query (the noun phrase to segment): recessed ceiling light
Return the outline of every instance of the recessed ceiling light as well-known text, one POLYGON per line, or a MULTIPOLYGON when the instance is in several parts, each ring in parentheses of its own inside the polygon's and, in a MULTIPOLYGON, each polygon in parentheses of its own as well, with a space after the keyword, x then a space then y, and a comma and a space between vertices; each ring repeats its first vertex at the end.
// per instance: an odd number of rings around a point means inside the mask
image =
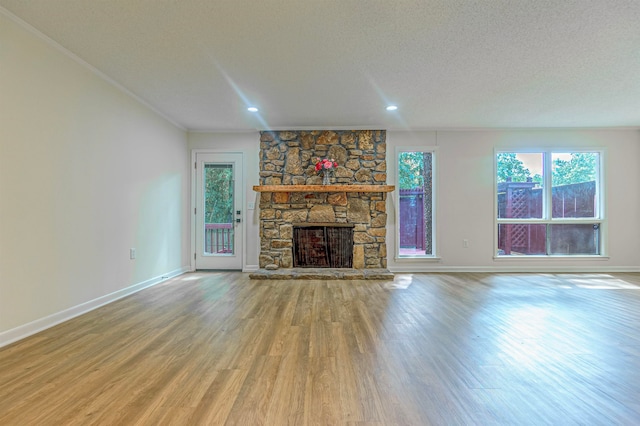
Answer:
POLYGON ((389 111, 394 111, 398 109, 399 108, 395 105, 390 105, 386 107, 386 110, 389 111))
POLYGON ((247 110, 251 112, 258 112, 258 108, 256 107, 248 107, 247 110))

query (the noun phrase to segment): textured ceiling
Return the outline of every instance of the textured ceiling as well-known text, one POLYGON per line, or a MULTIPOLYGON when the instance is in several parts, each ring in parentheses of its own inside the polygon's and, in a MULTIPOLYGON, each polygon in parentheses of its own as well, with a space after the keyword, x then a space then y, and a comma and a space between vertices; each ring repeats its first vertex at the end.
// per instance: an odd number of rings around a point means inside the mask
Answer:
POLYGON ((206 131, 276 128, 369 128, 404 129, 566 127, 639 127, 640 119, 640 0, 438 0, 120 0, 98 1, 76 0, 0 0, 1 7, 41 32, 186 129, 206 131), (391 114, 383 108, 393 102, 400 108, 391 114), (248 104, 261 108, 257 115, 245 111, 248 104))

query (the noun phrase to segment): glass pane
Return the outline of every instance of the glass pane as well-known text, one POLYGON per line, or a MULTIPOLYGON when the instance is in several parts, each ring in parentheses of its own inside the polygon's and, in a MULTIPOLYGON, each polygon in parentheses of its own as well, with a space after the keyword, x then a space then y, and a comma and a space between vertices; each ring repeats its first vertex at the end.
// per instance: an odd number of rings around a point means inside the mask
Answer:
POLYGON ((596 184, 599 166, 599 153, 586 152, 582 153, 552 153, 552 218, 596 218, 596 195, 597 191, 596 184))
POLYGON ((433 236, 432 223, 432 168, 433 157, 431 152, 401 152, 399 156, 398 168, 399 188, 399 229, 400 237, 399 256, 417 256, 433 254, 432 245, 433 236))
POLYGON ((498 255, 546 255, 546 224, 500 224, 498 227, 498 255))
POLYGON ((543 218, 543 153, 497 153, 497 186, 498 218, 543 218))
POLYGON ((557 225, 549 225, 550 254, 559 255, 595 255, 599 254, 599 248, 600 228, 598 224, 559 224, 557 225))
POLYGON ((205 254, 224 255, 230 255, 234 253, 234 237, 233 214, 234 206, 233 183, 233 166, 229 164, 205 164, 204 171, 204 209, 205 243, 204 248, 205 254))

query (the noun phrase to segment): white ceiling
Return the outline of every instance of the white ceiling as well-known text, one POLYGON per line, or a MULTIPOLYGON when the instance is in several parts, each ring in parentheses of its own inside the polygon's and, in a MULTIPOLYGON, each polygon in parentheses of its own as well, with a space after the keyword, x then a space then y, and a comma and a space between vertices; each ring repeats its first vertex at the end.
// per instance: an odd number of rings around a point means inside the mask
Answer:
POLYGON ((176 123, 189 130, 212 131, 256 129, 355 128, 414 129, 558 127, 640 127, 640 0, 189 0, 0 0, 0 6, 75 54, 176 123), (384 109, 389 102, 400 108, 391 114, 384 109), (250 104, 261 108, 258 114, 245 111, 250 104))

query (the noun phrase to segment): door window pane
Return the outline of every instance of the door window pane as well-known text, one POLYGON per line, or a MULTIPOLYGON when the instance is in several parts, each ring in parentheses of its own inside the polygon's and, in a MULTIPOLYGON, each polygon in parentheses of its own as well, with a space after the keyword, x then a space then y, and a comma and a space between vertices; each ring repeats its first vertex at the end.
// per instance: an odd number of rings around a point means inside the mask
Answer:
POLYGON ((234 237, 233 214, 234 207, 233 184, 233 169, 231 164, 205 164, 204 171, 204 216, 205 236, 204 253, 210 255, 230 255, 234 253, 234 237))

